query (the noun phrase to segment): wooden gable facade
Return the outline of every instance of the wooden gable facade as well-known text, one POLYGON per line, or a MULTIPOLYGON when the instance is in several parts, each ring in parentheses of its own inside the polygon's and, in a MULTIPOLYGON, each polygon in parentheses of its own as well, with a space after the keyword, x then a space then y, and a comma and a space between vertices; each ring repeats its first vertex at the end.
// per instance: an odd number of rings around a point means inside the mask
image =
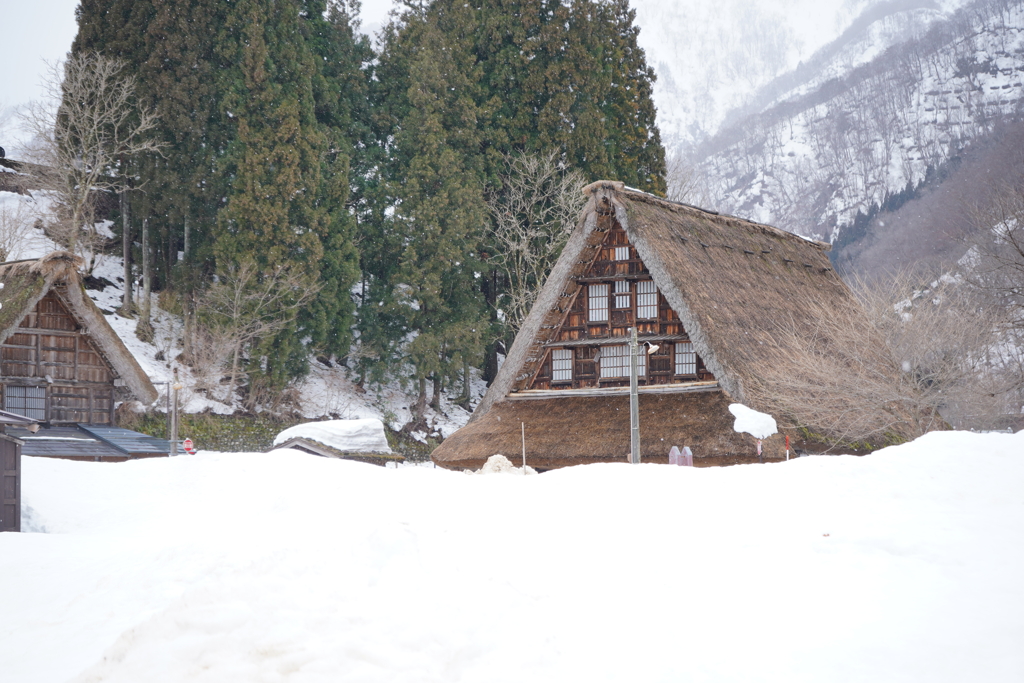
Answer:
POLYGON ((649 355, 641 354, 637 380, 641 386, 678 384, 716 379, 697 353, 680 319, 658 287, 622 227, 613 221, 591 264, 581 277, 571 278, 579 285, 551 341, 545 344, 544 357, 528 386, 531 390, 574 389, 629 386, 629 337, 631 328, 635 325, 641 340, 659 347, 649 355))
POLYGON ((4 410, 45 422, 64 423, 112 424, 115 399, 115 373, 98 351, 86 331, 71 314, 53 290, 40 299, 0 347, 0 382, 4 410))
POLYGON ((0 263, 0 341, 0 406, 7 412, 54 425, 76 424, 111 425, 114 421, 115 401, 134 399, 148 405, 157 399, 157 392, 150 379, 85 290, 78 268, 82 259, 68 252, 54 252, 41 258, 0 263))

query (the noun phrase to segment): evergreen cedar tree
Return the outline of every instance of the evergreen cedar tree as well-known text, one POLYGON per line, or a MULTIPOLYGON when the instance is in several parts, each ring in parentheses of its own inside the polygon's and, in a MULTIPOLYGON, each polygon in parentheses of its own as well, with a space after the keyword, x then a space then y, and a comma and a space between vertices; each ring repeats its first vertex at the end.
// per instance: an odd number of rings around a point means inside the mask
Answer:
POLYGON ((188 293, 242 258, 254 258, 266 266, 290 264, 321 286, 320 295, 292 327, 249 354, 265 360, 265 379, 278 386, 303 372, 308 353, 299 340, 309 338, 313 352, 346 357, 355 325, 361 351, 352 359, 363 379, 380 381, 402 361, 412 362, 420 389, 467 378, 469 368, 495 356, 495 302, 503 284, 487 261, 485 194, 500 190, 505 154, 559 150, 564 163, 591 178, 612 177, 643 190, 664 195, 665 163, 651 93, 654 75, 637 43, 638 32, 628 0, 495 0, 412 2, 382 33, 379 55, 353 27, 357 3, 320 0, 82 0, 73 52, 95 51, 124 59, 138 78, 142 103, 159 111, 163 157, 128 160, 130 171, 146 191, 132 192, 132 224, 150 219, 157 285, 188 293), (186 221, 190 227, 189 254, 178 263, 186 221), (357 310, 351 292, 364 302, 357 310))

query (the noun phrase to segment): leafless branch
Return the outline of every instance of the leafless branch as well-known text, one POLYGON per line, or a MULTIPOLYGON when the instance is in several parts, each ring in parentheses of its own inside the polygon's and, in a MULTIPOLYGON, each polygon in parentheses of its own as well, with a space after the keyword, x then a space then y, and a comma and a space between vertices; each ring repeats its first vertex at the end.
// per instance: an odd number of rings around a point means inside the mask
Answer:
POLYGON ((507 280, 507 288, 499 302, 510 335, 514 335, 531 308, 538 292, 559 255, 586 201, 581 192, 586 181, 581 173, 560 168, 555 152, 544 156, 524 154, 507 157, 503 188, 488 198, 492 223, 490 235, 496 250, 494 259, 507 280))
POLYGON ((1019 391, 1019 357, 1006 344, 1006 327, 997 307, 988 306, 969 285, 948 277, 930 282, 904 274, 879 283, 856 282, 855 290, 862 305, 834 311, 812 298, 800 303, 817 322, 812 330, 780 320, 774 333, 763 340, 772 359, 750 391, 761 401, 779 406, 786 419, 834 444, 867 443, 875 445, 912 438, 950 423, 957 428, 989 428, 1014 409, 1019 391))
POLYGON ((224 269, 218 274, 217 281, 204 292, 199 303, 203 331, 201 337, 222 351, 210 350, 210 356, 217 362, 224 362, 230 357, 230 379, 224 402, 232 405, 237 384, 243 376, 241 364, 244 354, 261 340, 273 336, 290 325, 300 310, 318 293, 320 287, 293 268, 281 267, 270 270, 261 270, 251 259, 224 269))
POLYGON ((32 134, 29 153, 37 163, 47 166, 50 170, 45 180, 56 201, 58 212, 53 229, 54 236, 71 250, 82 252, 91 259, 99 241, 95 228, 95 192, 117 192, 127 185, 123 163, 129 158, 158 152, 161 145, 151 136, 158 120, 155 112, 139 108, 135 77, 127 73, 124 61, 89 52, 51 64, 44 84, 45 98, 30 104, 23 118, 32 134))

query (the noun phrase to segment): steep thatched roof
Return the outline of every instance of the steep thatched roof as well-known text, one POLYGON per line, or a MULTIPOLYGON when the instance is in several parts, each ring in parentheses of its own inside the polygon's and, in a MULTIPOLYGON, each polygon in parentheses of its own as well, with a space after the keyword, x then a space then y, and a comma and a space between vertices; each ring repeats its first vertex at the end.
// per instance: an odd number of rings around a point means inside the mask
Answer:
MULTIPOLYGON (((433 455, 442 464, 460 459, 455 449, 465 449, 465 457, 475 459, 478 444, 489 443, 483 436, 498 425, 486 416, 492 411, 522 410, 507 397, 523 391, 543 360, 543 345, 553 341, 566 312, 564 301, 572 301, 583 285, 576 280, 587 272, 598 255, 606 233, 616 222, 623 228, 664 296, 677 314, 701 358, 724 390, 721 400, 733 399, 772 413, 747 387, 765 367, 787 352, 777 344, 764 344, 777 332, 779 323, 812 329, 822 307, 804 305, 811 300, 837 311, 859 310, 849 290, 833 270, 825 252, 831 247, 776 228, 664 200, 608 180, 588 185, 589 203, 517 336, 498 375, 474 413, 468 426, 448 439, 433 455)), ((568 453, 560 435, 581 417, 568 409, 592 410, 569 395, 548 401, 551 416, 560 415, 566 421, 536 420, 551 426, 554 447, 568 453)), ((648 419, 645 429, 653 436, 658 428, 648 419)), ((715 401, 706 396, 672 401, 715 401)), ((628 440, 628 427, 613 435, 628 440)), ((614 438, 598 423, 590 426, 614 438)))
POLYGON ((91 299, 85 293, 78 271, 81 261, 79 256, 59 250, 39 259, 0 263, 0 282, 5 283, 0 293, 0 344, 16 330, 23 319, 48 292, 54 292, 78 323, 85 329, 99 352, 136 399, 147 404, 157 399, 157 392, 151 381, 91 299))
POLYGON ((12 159, 0 158, 0 192, 10 192, 25 195, 32 191, 44 188, 50 175, 48 167, 38 165, 27 162, 16 161, 12 159))
POLYGON ((471 419, 478 419, 497 401, 524 387, 525 378, 532 376, 543 355, 536 350, 552 339, 563 314, 559 299, 574 296, 582 285, 572 280, 587 271, 607 230, 607 219, 613 217, 623 228, 671 306, 676 311, 702 359, 721 384, 737 401, 745 401, 744 378, 757 376, 759 366, 767 361, 761 340, 774 332, 779 321, 813 325, 810 312, 800 304, 811 298, 842 308, 856 305, 846 285, 833 270, 825 252, 829 246, 768 226, 695 208, 624 188, 621 183, 603 181, 587 186, 590 201, 509 352, 504 365, 471 419))

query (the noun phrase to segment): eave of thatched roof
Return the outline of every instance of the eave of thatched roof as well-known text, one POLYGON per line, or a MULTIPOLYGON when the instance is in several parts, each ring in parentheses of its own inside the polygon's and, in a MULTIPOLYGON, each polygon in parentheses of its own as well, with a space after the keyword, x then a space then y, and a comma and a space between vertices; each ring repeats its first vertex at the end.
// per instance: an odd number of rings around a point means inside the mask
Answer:
POLYGON ((585 188, 590 199, 576 227, 515 340, 498 375, 470 420, 471 425, 514 391, 524 388, 524 378, 532 377, 543 357, 542 348, 553 340, 565 311, 564 302, 572 300, 582 286, 578 280, 594 262, 612 217, 622 226, 662 292, 681 320, 698 353, 724 389, 739 402, 751 399, 744 392, 744 378, 756 377, 762 363, 769 362, 762 341, 773 334, 780 323, 813 326, 814 321, 801 303, 813 299, 838 308, 856 306, 847 287, 833 270, 825 253, 830 246, 769 226, 664 200, 611 181, 600 181, 585 188))
MULTIPOLYGON (((489 411, 450 436, 431 455, 438 465, 453 469, 479 469, 490 455, 503 454, 519 465, 522 446, 521 424, 525 425, 526 456, 528 465, 540 469, 599 462, 626 462, 630 447, 629 395, 584 396, 565 391, 565 396, 536 400, 508 400, 495 403, 489 411)), ((672 446, 690 446, 699 464, 720 464, 756 461, 755 442, 750 436, 732 431, 733 417, 728 410, 731 400, 722 390, 705 392, 641 394, 639 398, 640 446, 642 462, 668 463, 668 453, 672 446)), ((767 447, 781 448, 778 436, 767 447)))
POLYGON ((157 400, 157 391, 149 378, 91 299, 85 293, 78 271, 82 259, 70 253, 58 251, 39 259, 11 262, 0 264, 0 282, 5 283, 0 293, 0 344, 18 328, 21 321, 49 291, 53 291, 94 342, 97 350, 123 382, 135 399, 147 404, 157 400))
POLYGON ((0 192, 10 192, 23 195, 30 195, 32 191, 43 189, 47 186, 52 176, 52 172, 48 167, 6 158, 0 158, 0 192))

